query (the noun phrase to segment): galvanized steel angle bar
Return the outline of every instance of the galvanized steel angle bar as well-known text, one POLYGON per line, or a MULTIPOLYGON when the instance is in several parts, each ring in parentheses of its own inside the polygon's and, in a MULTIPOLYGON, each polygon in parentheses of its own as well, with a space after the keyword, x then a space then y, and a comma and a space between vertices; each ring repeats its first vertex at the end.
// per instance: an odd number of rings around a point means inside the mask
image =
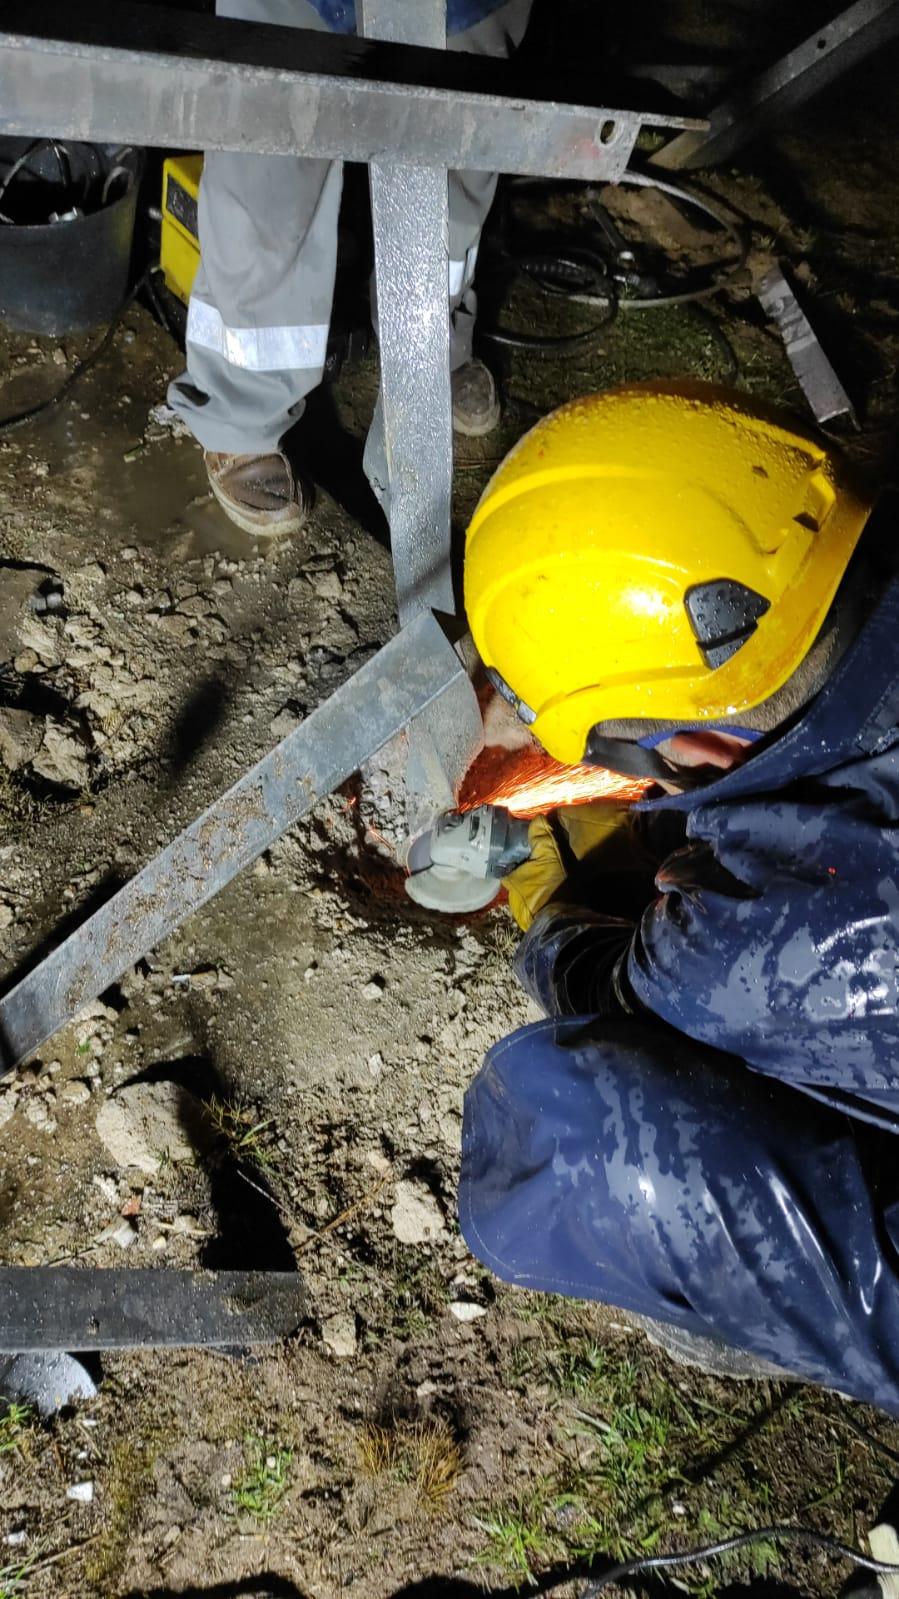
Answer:
POLYGON ((220 149, 371 161, 399 159, 408 164, 615 181, 625 169, 642 126, 689 129, 705 125, 693 118, 634 110, 573 105, 524 97, 508 63, 485 63, 445 51, 386 44, 204 16, 166 7, 126 4, 90 10, 48 0, 28 0, 23 25, 0 33, 0 134, 39 135, 195 149, 220 149))

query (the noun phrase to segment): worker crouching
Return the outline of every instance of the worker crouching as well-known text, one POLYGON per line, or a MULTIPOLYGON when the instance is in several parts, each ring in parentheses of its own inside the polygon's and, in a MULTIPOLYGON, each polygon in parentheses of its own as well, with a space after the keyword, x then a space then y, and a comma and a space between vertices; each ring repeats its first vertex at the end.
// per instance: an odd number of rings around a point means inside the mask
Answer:
POLYGON ((899 873, 899 583, 894 542, 832 448, 736 397, 703 388, 632 387, 575 402, 541 422, 508 457, 483 496, 467 536, 466 601, 472 634, 496 686, 551 755, 655 779, 648 798, 629 811, 597 806, 533 823, 531 860, 508 879, 510 903, 525 933, 516 972, 549 1018, 505 1039, 490 1052, 466 1099, 459 1217, 469 1247, 503 1279, 526 1287, 603 1301, 670 1325, 679 1340, 710 1337, 781 1369, 899 1412, 899 873))

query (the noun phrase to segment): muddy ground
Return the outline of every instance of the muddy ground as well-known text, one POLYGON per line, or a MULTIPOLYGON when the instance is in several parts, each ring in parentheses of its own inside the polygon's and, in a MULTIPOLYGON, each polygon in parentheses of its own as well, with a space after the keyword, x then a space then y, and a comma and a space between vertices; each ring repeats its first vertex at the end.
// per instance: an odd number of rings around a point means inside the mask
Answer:
MULTIPOLYGON (((362 835, 356 785, 348 784, 0 1089, 0 1258, 13 1264, 299 1266, 308 1284, 308 1320, 297 1338, 249 1357, 190 1352, 107 1355, 99 1394, 45 1425, 17 1412, 0 1419, 0 1594, 100 1599, 179 1594, 327 1596, 344 1589, 374 1599, 426 1582, 427 1593, 523 1584, 568 1562, 676 1548, 768 1522, 798 1520, 855 1543, 875 1517, 895 1470, 849 1423, 896 1447, 896 1423, 798 1385, 732 1384, 678 1368, 615 1312, 504 1289, 466 1255, 454 1217, 462 1096, 489 1043, 534 1014, 509 974, 515 931, 503 907, 470 922, 441 921, 415 909, 362 835)), ((12 974, 133 871, 388 637, 396 621, 384 531, 360 481, 359 453, 378 378, 375 354, 348 368, 311 409, 304 451, 320 487, 315 517, 299 539, 264 549, 242 539, 211 502, 198 449, 156 412, 180 351, 143 305, 132 306, 100 361, 52 414, 0 438, 0 754, 0 934, 4 972, 12 974)), ((898 222, 894 104, 882 84, 877 118, 850 96, 837 119, 820 108, 755 156, 707 181, 754 222, 753 271, 775 255, 791 264, 861 411, 860 457, 882 457, 896 416, 898 222)), ((498 356, 506 409, 501 430, 482 444, 459 442, 457 516, 461 525, 496 462, 533 419, 565 398, 629 377, 690 374, 725 380, 803 407, 776 338, 762 325, 743 278, 703 312, 624 313, 576 351, 498 356)), ((843 1573, 819 1555, 764 1544, 726 1564, 682 1573, 691 1592, 836 1593, 843 1573)), ((92 342, 2 337, 2 415, 52 393, 92 342)), ((720 249, 655 196, 604 195, 635 243, 679 266, 720 249)), ((592 315, 515 289, 504 296, 505 324, 572 330, 592 315)), ((570 230, 590 225, 591 194, 522 200, 530 224, 570 230)))

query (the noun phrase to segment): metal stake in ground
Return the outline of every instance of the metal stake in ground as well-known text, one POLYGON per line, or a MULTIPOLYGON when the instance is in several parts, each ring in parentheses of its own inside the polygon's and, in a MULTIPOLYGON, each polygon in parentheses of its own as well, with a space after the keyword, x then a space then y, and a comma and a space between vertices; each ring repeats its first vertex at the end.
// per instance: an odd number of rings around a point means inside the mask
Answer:
POLYGON ((764 310, 778 328, 783 340, 787 356, 818 423, 822 424, 844 415, 856 426, 855 409, 808 320, 779 267, 774 267, 766 276, 758 290, 758 298, 764 310))
POLYGON ((0 1076, 8 1072, 221 889, 324 796, 333 791, 396 734, 466 674, 461 661, 434 617, 428 612, 417 617, 114 896, 0 1000, 0 1076))

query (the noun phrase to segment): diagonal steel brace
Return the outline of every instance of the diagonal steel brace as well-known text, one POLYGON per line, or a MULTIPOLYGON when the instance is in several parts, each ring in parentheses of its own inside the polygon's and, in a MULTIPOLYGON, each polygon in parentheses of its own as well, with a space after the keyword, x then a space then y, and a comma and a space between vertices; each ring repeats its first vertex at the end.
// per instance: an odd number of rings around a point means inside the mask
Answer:
POLYGON ((473 694, 463 664, 434 617, 421 613, 120 890, 0 1000, 0 1076, 23 1060, 253 861, 286 830, 449 689, 461 683, 473 694))

